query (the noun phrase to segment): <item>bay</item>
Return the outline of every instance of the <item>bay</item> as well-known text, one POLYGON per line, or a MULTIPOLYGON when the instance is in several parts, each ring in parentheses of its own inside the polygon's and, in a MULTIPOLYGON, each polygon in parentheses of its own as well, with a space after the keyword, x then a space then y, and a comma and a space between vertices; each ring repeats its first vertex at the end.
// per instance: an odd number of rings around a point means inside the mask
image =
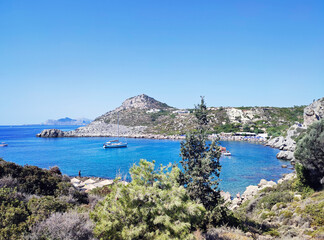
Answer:
MULTIPOLYGON (((79 126, 58 126, 29 125, 24 126, 0 126, 0 142, 7 142, 9 146, 0 148, 0 157, 7 161, 14 162, 21 165, 34 165, 43 168, 48 168, 53 166, 57 166, 61 169, 62 173, 72 176, 76 176, 80 169, 83 176, 92 176, 108 178, 115 178, 117 175, 129 181, 129 169, 134 163, 138 163, 140 159, 155 160, 156 165, 172 163, 179 163, 180 159, 180 141, 172 140, 130 139, 122 139, 128 143, 128 148, 112 149, 102 149, 103 143, 111 138, 94 137, 90 138, 38 138, 35 135, 44 129, 51 128, 55 128, 67 131, 77 128, 79 126)), ((225 141, 219 143, 228 149, 233 155, 229 157, 222 156, 220 160, 222 167, 220 179, 220 189, 229 192, 233 195, 239 192, 243 193, 246 187, 250 185, 255 185, 259 183, 260 179, 272 180, 276 181, 285 173, 291 172, 290 169, 280 167, 284 164, 290 166, 290 162, 278 160, 276 157, 278 150, 258 144, 243 142, 235 142, 225 141)))

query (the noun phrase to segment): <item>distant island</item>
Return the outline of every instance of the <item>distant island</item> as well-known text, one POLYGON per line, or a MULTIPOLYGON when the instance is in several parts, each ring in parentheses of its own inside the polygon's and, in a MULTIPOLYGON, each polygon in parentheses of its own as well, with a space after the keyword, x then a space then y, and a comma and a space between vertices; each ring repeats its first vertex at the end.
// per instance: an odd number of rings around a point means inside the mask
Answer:
POLYGON ((43 123, 41 124, 44 125, 87 125, 93 121, 91 120, 86 118, 72 119, 68 117, 64 117, 66 118, 62 118, 55 120, 50 119, 43 123))

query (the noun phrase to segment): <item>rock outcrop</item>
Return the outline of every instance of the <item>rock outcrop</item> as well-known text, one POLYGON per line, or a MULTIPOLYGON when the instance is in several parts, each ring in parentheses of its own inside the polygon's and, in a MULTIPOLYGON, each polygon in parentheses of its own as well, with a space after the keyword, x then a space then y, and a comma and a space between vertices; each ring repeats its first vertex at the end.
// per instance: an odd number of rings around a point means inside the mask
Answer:
POLYGON ((273 181, 268 181, 264 179, 261 179, 259 184, 257 186, 253 185, 248 186, 245 191, 242 195, 238 194, 237 195, 236 197, 231 200, 227 193, 222 193, 222 196, 225 200, 230 202, 230 208, 231 210, 235 209, 240 206, 240 205, 246 201, 251 199, 257 195, 262 189, 269 188, 273 188, 277 186, 277 184, 281 184, 282 182, 290 180, 296 177, 296 173, 291 173, 284 175, 282 178, 277 181, 277 183, 273 181))
POLYGON ((319 99, 316 101, 315 101, 304 109, 304 123, 306 126, 306 127, 312 124, 312 123, 321 119, 324 118, 324 97, 320 99, 319 99))
POLYGON ((46 129, 44 130, 40 133, 36 135, 37 137, 52 138, 64 137, 66 136, 65 133, 67 132, 64 132, 58 129, 46 129))
POLYGON ((281 136, 269 140, 265 145, 270 147, 277 148, 281 150, 277 155, 277 159, 289 160, 293 163, 295 162, 294 153, 296 147, 296 143, 295 139, 303 133, 306 132, 307 127, 316 121, 318 121, 324 117, 324 98, 322 98, 316 101, 315 101, 304 109, 304 124, 295 124, 288 129, 287 134, 285 138, 281 136))

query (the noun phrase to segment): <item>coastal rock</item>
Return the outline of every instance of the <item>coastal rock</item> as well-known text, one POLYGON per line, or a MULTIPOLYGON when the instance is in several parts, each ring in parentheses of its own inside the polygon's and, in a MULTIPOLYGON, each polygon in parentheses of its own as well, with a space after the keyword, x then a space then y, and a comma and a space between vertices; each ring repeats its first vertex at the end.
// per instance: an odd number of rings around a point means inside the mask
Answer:
POLYGON ((319 99, 316 101, 315 101, 304 109, 304 124, 307 126, 311 125, 312 123, 321 119, 324 118, 324 97, 320 99, 319 99))
POLYGON ((294 152, 292 151, 281 151, 275 156, 279 159, 288 160, 294 160, 294 152))
POLYGON ((65 136, 64 132, 58 129, 46 129, 44 130, 40 133, 36 135, 37 137, 52 138, 63 137, 65 136))

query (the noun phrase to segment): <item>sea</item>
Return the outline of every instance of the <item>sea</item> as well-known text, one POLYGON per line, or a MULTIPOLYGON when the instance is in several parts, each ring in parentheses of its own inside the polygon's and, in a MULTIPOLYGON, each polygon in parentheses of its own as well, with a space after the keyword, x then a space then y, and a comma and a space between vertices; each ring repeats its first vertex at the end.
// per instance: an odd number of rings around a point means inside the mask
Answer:
MULTIPOLYGON (((80 126, 55 126, 33 125, 24 125, 20 126, 0 126, 0 142, 6 142, 9 147, 0 147, 0 157, 7 161, 13 162, 22 165, 33 165, 43 168, 49 168, 54 166, 58 166, 64 174, 71 176, 77 176, 80 170, 82 175, 112 179, 120 175, 123 179, 130 180, 129 169, 141 159, 145 159, 151 161, 155 160, 156 166, 171 164, 177 164, 180 166, 180 140, 172 140, 134 139, 130 138, 120 140, 128 142, 128 148, 105 149, 102 147, 104 142, 113 139, 102 137, 62 138, 39 138, 35 135, 45 129, 54 128, 66 131, 75 129, 80 126)), ((263 179, 276 181, 284 174, 292 172, 290 162, 279 160, 275 157, 279 150, 254 143, 226 141, 221 141, 220 145, 226 147, 232 154, 232 156, 223 156, 219 159, 222 166, 221 172, 219 188, 224 191, 229 193, 233 196, 239 193, 243 193, 248 185, 256 185, 263 179), (282 165, 287 165, 289 168, 282 168, 282 165)))

